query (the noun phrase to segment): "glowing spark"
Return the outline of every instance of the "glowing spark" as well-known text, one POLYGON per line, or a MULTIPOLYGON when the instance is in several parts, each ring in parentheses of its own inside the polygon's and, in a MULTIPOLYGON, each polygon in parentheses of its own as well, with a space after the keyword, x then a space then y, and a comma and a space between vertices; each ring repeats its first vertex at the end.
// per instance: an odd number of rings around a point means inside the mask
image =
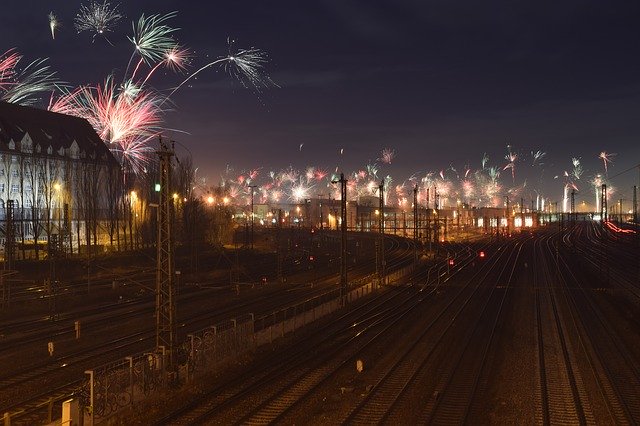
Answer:
POLYGON ((75 27, 78 33, 85 31, 93 33, 92 41, 94 41, 96 36, 103 35, 107 32, 110 32, 117 23, 122 17, 118 10, 118 5, 112 8, 109 2, 105 1, 101 4, 93 0, 87 5, 81 5, 80 10, 74 19, 75 27))
POLYGON ((49 25, 52 37, 55 41, 55 30, 61 25, 56 16, 53 12, 50 12, 48 16, 49 21, 49 25))

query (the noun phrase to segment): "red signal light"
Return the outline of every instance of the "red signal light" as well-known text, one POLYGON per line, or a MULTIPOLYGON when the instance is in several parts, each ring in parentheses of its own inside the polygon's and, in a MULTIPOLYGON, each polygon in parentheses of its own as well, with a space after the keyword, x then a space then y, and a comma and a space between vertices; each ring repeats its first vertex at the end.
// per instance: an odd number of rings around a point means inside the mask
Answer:
POLYGON ((448 263, 449 263, 450 266, 453 266, 454 264, 454 259, 449 259, 448 263))
POLYGON ((309 256, 309 261, 313 261, 312 262, 314 261, 314 256, 309 256))
POLYGON ((479 253, 479 257, 482 258, 486 257, 485 256, 485 252, 484 251, 480 251, 479 253))

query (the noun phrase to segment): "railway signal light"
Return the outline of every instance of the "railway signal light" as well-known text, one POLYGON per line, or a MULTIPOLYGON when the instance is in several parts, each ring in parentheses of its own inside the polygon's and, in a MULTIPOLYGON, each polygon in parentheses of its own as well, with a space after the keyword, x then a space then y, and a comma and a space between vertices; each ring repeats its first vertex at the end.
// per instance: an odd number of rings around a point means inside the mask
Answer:
POLYGON ((455 265, 454 264, 454 259, 449 259, 448 264, 451 266, 455 265))
POLYGON ((479 253, 479 257, 482 258, 486 257, 485 256, 485 252, 484 251, 480 251, 479 253))

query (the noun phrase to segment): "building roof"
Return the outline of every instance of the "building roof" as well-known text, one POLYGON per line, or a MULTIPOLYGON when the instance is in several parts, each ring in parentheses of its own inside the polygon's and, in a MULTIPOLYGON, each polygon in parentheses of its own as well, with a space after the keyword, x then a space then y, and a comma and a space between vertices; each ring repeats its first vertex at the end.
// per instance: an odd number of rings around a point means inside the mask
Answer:
POLYGON ((102 161, 118 163, 116 159, 86 119, 40 109, 13 104, 0 101, 0 151, 6 152, 14 150, 19 153, 25 151, 21 145, 30 138, 32 145, 28 151, 47 153, 51 147, 51 155, 57 156, 64 155, 68 156, 75 140, 79 158, 97 158, 102 161), (11 148, 10 142, 15 143, 15 148, 11 148), (26 134, 30 137, 25 139, 26 134), (40 150, 35 149, 39 146, 40 150))

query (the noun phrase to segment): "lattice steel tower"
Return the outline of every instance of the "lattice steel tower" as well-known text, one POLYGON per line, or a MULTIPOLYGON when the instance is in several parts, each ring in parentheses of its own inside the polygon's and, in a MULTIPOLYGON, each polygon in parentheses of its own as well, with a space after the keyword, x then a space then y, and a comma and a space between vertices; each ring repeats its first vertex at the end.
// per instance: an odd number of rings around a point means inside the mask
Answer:
POLYGON ((156 349, 165 351, 168 370, 173 370, 175 358, 174 349, 176 345, 175 312, 175 295, 173 283, 174 266, 173 261, 172 226, 173 198, 171 192, 171 163, 174 152, 173 148, 169 148, 160 138, 160 149, 157 153, 160 159, 160 187, 158 209, 157 269, 156 292, 156 349))
POLYGON ((607 193, 607 186, 606 184, 602 184, 601 190, 600 215, 601 219, 601 223, 602 223, 606 222, 608 218, 607 193))

